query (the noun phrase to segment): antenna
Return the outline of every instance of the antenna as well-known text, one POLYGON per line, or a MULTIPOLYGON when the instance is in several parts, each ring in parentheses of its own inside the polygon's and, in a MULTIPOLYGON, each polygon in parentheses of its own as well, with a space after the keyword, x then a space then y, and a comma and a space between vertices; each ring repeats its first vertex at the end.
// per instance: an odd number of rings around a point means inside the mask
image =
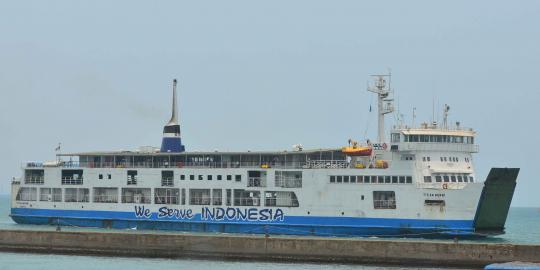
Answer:
POLYGON ((391 92, 390 84, 387 84, 387 79, 391 82, 391 74, 375 75, 371 75, 374 77, 374 81, 372 85, 368 85, 367 90, 374 93, 378 95, 378 141, 382 143, 385 141, 384 134, 385 131, 384 118, 385 115, 394 111, 393 98, 390 98, 389 96, 391 92))
POLYGON ((448 118, 450 107, 450 106, 446 104, 444 105, 443 116, 443 128, 447 129, 448 127, 448 118))
POLYGON ((412 114, 412 128, 416 127, 415 126, 416 112, 416 107, 413 107, 412 114))

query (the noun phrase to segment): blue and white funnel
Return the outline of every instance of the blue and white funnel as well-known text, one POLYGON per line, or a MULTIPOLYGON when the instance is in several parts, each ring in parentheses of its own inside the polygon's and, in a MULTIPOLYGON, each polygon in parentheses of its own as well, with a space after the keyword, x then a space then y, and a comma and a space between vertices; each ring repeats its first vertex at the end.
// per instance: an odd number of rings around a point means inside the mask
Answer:
POLYGON ((186 146, 182 145, 180 133, 180 126, 178 122, 178 116, 176 100, 176 89, 177 81, 178 80, 174 79, 173 84, 173 94, 172 111, 172 115, 170 120, 164 127, 162 143, 161 148, 161 152, 176 152, 176 153, 185 151, 185 147, 186 146))

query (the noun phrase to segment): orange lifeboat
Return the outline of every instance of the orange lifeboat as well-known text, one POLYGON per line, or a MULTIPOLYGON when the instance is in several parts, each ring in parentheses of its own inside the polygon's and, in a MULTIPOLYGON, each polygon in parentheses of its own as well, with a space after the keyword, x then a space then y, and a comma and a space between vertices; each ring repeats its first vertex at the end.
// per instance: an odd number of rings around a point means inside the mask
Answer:
POLYGON ((366 147, 358 146, 350 146, 348 147, 343 147, 342 150, 343 153, 348 156, 371 156, 372 152, 372 148, 367 146, 366 147))

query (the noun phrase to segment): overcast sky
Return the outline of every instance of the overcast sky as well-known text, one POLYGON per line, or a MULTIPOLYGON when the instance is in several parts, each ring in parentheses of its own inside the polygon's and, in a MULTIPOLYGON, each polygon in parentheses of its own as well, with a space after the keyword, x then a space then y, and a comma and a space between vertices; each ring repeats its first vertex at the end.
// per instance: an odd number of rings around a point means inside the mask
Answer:
POLYGON ((480 153, 475 156, 478 178, 484 178, 493 166, 522 167, 513 206, 540 206, 540 183, 538 165, 540 124, 538 110, 540 99, 540 1, 370 1, 307 1, 0 1, 0 193, 9 193, 11 177, 21 175, 20 165, 22 161, 54 159, 56 145, 62 141, 64 151, 131 150, 143 145, 160 146, 162 127, 170 116, 170 86, 173 78, 179 79, 183 139, 188 150, 205 150, 290 149, 293 144, 301 143, 306 148, 337 147, 346 144, 349 138, 363 139, 376 137, 376 115, 368 112, 375 99, 365 90, 369 75, 392 70, 392 81, 404 119, 410 123, 413 107, 417 108, 418 121, 431 119, 434 98, 440 112, 444 103, 451 105, 450 120, 477 129, 480 153))

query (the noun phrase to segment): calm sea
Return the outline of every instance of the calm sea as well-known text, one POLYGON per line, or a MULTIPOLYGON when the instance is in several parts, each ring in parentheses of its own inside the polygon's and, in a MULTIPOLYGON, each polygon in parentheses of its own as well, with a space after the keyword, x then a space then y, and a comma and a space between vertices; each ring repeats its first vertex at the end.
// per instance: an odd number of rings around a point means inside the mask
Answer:
MULTIPOLYGON (((229 269, 240 270, 277 269, 322 270, 330 267, 334 269, 365 269, 369 270, 380 269, 412 269, 402 267, 343 265, 328 265, 289 263, 252 262, 205 260, 177 259, 150 259, 76 256, 4 253, 0 252, 0 270, 9 269, 46 269, 65 270, 98 269, 128 269, 132 270, 145 269, 158 269, 162 270, 171 269, 229 269)), ((506 234, 480 241, 536 244, 540 244, 540 208, 511 208, 507 222, 506 234)), ((17 225, 9 217, 9 197, 0 195, 0 229, 14 229, 55 230, 53 226, 17 225)), ((98 229, 66 228, 63 230, 100 230, 98 229)))

